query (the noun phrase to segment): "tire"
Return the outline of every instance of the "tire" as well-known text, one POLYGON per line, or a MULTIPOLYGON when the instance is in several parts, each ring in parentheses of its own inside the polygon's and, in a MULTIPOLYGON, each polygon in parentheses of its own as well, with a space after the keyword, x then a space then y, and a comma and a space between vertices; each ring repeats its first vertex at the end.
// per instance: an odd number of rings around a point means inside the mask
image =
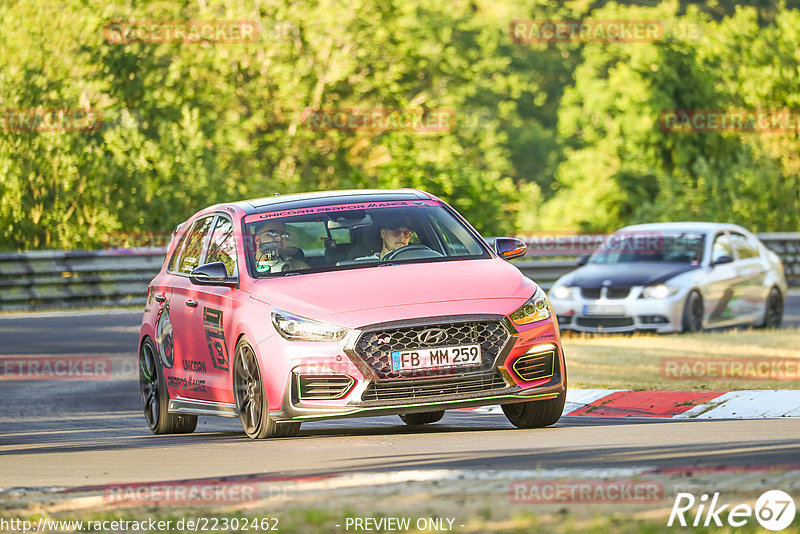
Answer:
POLYGON ((245 432, 251 439, 261 439, 275 437, 290 437, 296 435, 300 428, 300 423, 278 423, 269 416, 269 412, 262 373, 255 352, 246 338, 242 338, 237 345, 235 353, 233 372, 233 384, 236 407, 240 421, 245 432))
POLYGON ((682 317, 682 331, 692 333, 702 331, 703 327, 702 323, 704 310, 702 298, 698 291, 692 290, 688 295, 685 302, 682 317))
POLYGON ((154 343, 151 338, 146 338, 141 346, 139 354, 139 382, 144 414, 149 428, 155 435, 172 434, 183 434, 193 432, 197 425, 197 415, 179 415, 168 412, 169 396, 165 382, 162 364, 154 343))
POLYGON ((766 301, 764 319, 759 328, 781 328, 784 309, 782 296, 780 292, 777 288, 773 287, 770 291, 766 301))
POLYGON ((446 411, 442 410, 441 411, 437 411, 417 413, 401 414, 399 416, 402 421, 407 425, 411 426, 415 426, 434 423, 442 419, 446 411))
POLYGON ((518 428, 542 428, 555 424, 560 418, 564 409, 566 397, 566 392, 559 395, 554 399, 507 404, 500 405, 503 411, 509 421, 518 428))

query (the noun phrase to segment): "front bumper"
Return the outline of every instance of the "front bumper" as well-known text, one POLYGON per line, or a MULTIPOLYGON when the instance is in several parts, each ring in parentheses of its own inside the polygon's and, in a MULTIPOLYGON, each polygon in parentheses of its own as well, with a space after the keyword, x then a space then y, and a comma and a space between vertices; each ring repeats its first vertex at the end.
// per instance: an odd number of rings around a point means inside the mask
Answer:
POLYGON ((401 323, 404 328, 428 327, 432 324, 454 324, 461 330, 471 323, 490 320, 502 325, 508 335, 494 354, 487 353, 481 366, 460 370, 424 372, 420 375, 400 376, 384 367, 386 352, 381 356, 356 349, 358 342, 372 333, 383 332, 389 327, 397 327, 397 323, 374 325, 355 332, 346 341, 344 347, 333 347, 327 363, 320 354, 311 365, 307 359, 296 359, 282 388, 280 403, 271 403, 270 417, 278 422, 323 420, 344 417, 374 416, 467 408, 489 405, 552 399, 565 392, 564 361, 556 324, 551 318, 531 327, 519 328, 502 316, 451 317, 437 319, 433 318, 401 323), (314 398, 309 392, 326 394, 331 398, 314 398))
POLYGON ((311 406, 293 402, 287 390, 287 395, 280 410, 270 410, 270 417, 279 422, 300 421, 313 421, 331 419, 342 417, 357 417, 395 415, 410 413, 478 407, 489 405, 552 399, 565 392, 565 387, 561 382, 548 387, 536 387, 525 390, 520 388, 509 388, 508 392, 492 395, 479 394, 473 397, 460 398, 434 397, 404 404, 394 404, 383 406, 360 405, 356 403, 339 407, 311 406))
POLYGON ((626 298, 583 298, 580 290, 576 290, 574 298, 570 300, 550 297, 551 305, 558 318, 560 329, 585 332, 617 333, 639 331, 648 331, 660 333, 678 332, 682 331, 682 317, 687 291, 681 290, 674 295, 663 299, 640 299, 644 286, 632 286, 626 298))

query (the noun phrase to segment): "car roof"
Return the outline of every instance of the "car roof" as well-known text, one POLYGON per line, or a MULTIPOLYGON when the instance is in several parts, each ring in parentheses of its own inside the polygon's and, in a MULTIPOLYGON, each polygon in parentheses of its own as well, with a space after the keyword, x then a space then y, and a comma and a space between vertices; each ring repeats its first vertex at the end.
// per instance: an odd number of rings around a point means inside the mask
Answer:
POLYGON ((620 230, 632 231, 647 230, 651 231, 655 230, 668 231, 692 231, 704 233, 710 233, 721 230, 734 230, 739 232, 747 230, 737 225, 728 223, 696 222, 667 222, 663 223, 650 223, 627 226, 620 230))
POLYGON ((273 196, 229 203, 241 209, 247 214, 259 213, 279 209, 296 209, 305 207, 362 202, 372 202, 398 200, 426 200, 436 198, 420 190, 412 189, 359 189, 355 190, 345 190, 299 193, 283 195, 277 194, 273 196))

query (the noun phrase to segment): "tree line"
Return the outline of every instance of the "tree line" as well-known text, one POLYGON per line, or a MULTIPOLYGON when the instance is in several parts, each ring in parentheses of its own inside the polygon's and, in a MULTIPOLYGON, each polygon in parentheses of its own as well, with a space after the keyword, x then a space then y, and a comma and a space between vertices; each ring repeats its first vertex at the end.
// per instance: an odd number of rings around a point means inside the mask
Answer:
POLYGON ((168 232, 194 212, 212 203, 304 191, 355 188, 417 187, 445 198, 486 235, 553 230, 609 231, 628 223, 676 220, 731 221, 757 231, 800 231, 800 146, 796 116, 800 107, 800 15, 794 2, 754 0, 747 7, 731 2, 550 2, 542 0, 456 0, 438 3, 419 0, 191 1, 133 4, 69 0, 57 11, 45 0, 18 0, 0 6, 0 250, 98 248, 119 232, 168 232), (614 23, 649 20, 661 29, 640 40, 630 27, 613 39, 614 23), (733 113, 767 113, 765 127, 732 126, 733 113), (558 36, 559 24, 584 23, 593 39, 581 38, 579 25, 567 39, 558 36), (225 29, 210 34, 201 24, 216 22, 225 29), (526 24, 524 33, 514 32, 515 21, 526 24), (238 33, 234 21, 247 22, 238 33))

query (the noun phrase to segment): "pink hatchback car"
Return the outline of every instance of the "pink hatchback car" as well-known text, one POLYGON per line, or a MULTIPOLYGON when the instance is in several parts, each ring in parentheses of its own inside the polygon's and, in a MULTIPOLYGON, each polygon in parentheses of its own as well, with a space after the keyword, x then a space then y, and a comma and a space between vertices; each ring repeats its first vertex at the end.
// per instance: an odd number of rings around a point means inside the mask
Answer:
POLYGON ((155 434, 193 432, 199 415, 238 416, 248 437, 294 436, 303 421, 354 416, 397 414, 410 426, 441 420, 445 410, 499 404, 513 425, 525 428, 553 425, 562 415, 566 394, 566 373, 558 326, 544 291, 504 260, 525 254, 525 243, 514 239, 496 238, 493 249, 456 211, 436 197, 414 189, 345 191, 290 195, 211 206, 195 214, 175 231, 163 268, 149 285, 139 344, 141 396, 148 425, 155 434))

